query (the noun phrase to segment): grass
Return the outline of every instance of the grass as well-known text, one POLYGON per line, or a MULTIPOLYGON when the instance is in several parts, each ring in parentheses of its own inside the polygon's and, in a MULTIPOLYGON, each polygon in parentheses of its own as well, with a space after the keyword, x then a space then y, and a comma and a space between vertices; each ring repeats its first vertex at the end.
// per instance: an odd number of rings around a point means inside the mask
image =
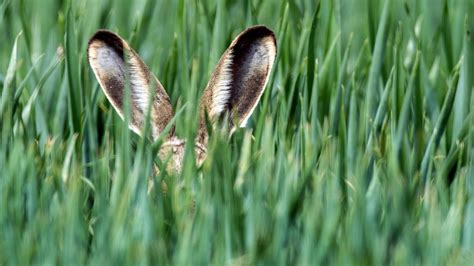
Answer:
POLYGON ((474 4, 469 0, 371 1, 327 1, 299 0, 277 1, 133 1, 59 1, 3 0, 0 4, 0 225, 0 265, 51 264, 175 264, 179 265, 234 264, 403 264, 471 264, 474 260, 474 82, 474 4), (208 157, 203 166, 196 169, 191 146, 181 175, 153 174, 157 147, 129 131, 105 98, 87 62, 86 51, 88 38, 100 27, 120 33, 133 46, 166 88, 175 109, 178 135, 192 141, 196 132, 196 108, 201 94, 220 55, 240 31, 253 24, 264 24, 274 30, 278 41, 278 55, 269 84, 246 129, 241 129, 229 140, 217 132, 211 136, 208 157), (169 184, 167 194, 158 188, 147 194, 149 178, 169 184))

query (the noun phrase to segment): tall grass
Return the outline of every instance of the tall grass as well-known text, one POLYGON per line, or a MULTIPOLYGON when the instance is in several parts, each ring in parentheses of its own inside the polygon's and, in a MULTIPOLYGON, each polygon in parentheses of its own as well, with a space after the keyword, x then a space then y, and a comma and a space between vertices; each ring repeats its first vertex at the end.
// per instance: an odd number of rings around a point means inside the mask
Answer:
POLYGON ((370 0, 206 1, 101 1, 3 0, 0 8, 0 264, 176 264, 180 265, 231 264, 468 264, 474 260, 474 82, 474 3, 469 0, 374 1, 370 0), (126 38, 165 86, 175 108, 178 135, 192 141, 196 132, 196 108, 201 94, 220 55, 240 31, 253 24, 265 24, 275 31, 278 42, 278 56, 267 88, 246 129, 238 130, 230 140, 216 131, 211 135, 207 160, 202 167, 195 167, 192 146, 187 150, 182 175, 153 174, 157 147, 130 132, 106 100, 87 63, 86 52, 88 38, 99 28, 108 28, 126 38), (168 191, 157 188, 147 194, 148 180, 167 183, 168 191))

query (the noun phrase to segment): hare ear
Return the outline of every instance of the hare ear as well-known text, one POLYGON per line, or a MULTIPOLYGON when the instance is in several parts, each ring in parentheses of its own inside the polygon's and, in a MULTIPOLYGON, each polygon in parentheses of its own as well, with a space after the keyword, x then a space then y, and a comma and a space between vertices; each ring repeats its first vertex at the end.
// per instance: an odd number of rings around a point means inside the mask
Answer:
POLYGON ((202 115, 201 116, 200 133, 198 136, 200 142, 205 143, 204 139, 208 137, 205 122, 206 113, 212 123, 223 117, 229 119, 228 122, 232 133, 236 126, 243 127, 255 108, 263 92, 273 65, 277 51, 275 36, 271 30, 264 26, 254 26, 247 29, 237 36, 222 56, 219 61, 204 92, 201 102, 202 115))
POLYGON ((124 113, 123 106, 125 95, 124 91, 126 87, 130 88, 130 123, 129 127, 138 134, 141 134, 150 102, 152 103, 150 114, 152 133, 153 138, 156 138, 163 130, 171 119, 173 115, 172 107, 168 96, 160 83, 132 48, 118 35, 109 31, 103 30, 99 30, 90 39, 87 52, 89 63, 100 85, 106 96, 119 115, 123 118, 124 113), (154 97, 152 101, 149 97, 154 97))

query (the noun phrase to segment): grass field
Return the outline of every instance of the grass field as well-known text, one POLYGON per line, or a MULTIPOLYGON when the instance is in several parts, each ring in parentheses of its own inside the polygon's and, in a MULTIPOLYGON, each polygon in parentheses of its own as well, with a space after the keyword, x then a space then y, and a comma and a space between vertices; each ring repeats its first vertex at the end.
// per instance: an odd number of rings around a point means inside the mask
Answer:
POLYGON ((54 264, 79 265, 153 264, 198 265, 214 264, 315 265, 321 264, 350 265, 403 265, 472 264, 474 260, 474 77, 474 2, 470 0, 430 0, 408 1, 345 0, 231 1, 127 1, 2 0, 0 8, 0 265, 54 264), (210 137, 207 160, 197 169, 191 145, 181 175, 152 174, 158 146, 130 131, 106 99, 87 62, 86 51, 88 40, 97 29, 104 28, 117 32, 138 52, 167 90, 175 109, 177 134, 192 142, 196 133, 199 98, 221 54, 239 32, 254 24, 265 24, 275 32, 278 43, 278 55, 266 90, 246 128, 238 130, 230 140, 217 132, 210 137), (158 188, 147 194, 147 183, 150 178, 168 183, 167 194, 158 188))

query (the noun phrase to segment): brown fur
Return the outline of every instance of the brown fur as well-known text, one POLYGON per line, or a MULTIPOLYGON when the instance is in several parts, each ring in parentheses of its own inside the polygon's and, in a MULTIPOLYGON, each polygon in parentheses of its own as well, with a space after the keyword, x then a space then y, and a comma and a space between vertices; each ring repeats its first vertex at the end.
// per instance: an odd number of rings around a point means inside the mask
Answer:
MULTIPOLYGON (((205 119, 210 114, 211 106, 218 105, 222 113, 214 114, 222 117, 208 117, 212 123, 223 117, 228 117, 230 126, 241 126, 250 115, 261 97, 270 73, 276 54, 276 40, 273 32, 265 26, 253 26, 244 31, 236 37, 219 61, 203 94, 200 106, 200 123, 195 145, 196 161, 200 165, 205 158, 208 135, 205 119), (225 101, 216 101, 216 92, 219 80, 227 82, 229 90, 225 101), (230 70, 230 74, 223 72, 230 70)), ((90 39, 87 52, 89 62, 98 80, 108 99, 123 118, 124 85, 129 82, 132 89, 131 94, 131 127, 136 133, 141 134, 145 116, 143 109, 143 93, 154 94, 153 103, 150 116, 151 121, 153 138, 157 138, 173 117, 173 112, 170 100, 163 87, 134 50, 119 36, 112 32, 105 30, 99 30, 90 39), (139 90, 146 86, 150 91, 145 93, 139 90), (104 54, 99 55, 99 51, 104 54)), ((174 126, 159 152, 159 157, 163 160, 170 160, 166 170, 181 172, 185 142, 174 136, 174 126)))

